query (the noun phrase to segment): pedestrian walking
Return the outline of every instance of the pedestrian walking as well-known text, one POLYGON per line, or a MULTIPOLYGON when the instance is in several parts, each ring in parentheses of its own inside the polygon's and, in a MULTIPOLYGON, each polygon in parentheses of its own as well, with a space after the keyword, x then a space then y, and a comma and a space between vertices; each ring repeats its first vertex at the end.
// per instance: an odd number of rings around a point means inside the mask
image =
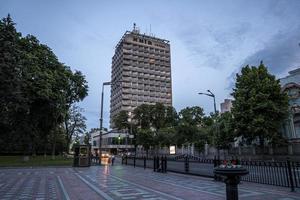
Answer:
POLYGON ((111 161, 112 167, 114 164, 115 156, 113 155, 112 154, 111 161))

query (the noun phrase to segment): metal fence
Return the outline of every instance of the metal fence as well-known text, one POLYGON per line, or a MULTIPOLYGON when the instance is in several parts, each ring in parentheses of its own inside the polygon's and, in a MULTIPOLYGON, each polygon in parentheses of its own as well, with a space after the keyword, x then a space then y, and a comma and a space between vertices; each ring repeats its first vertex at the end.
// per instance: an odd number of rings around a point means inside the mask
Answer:
MULTIPOLYGON (((236 161, 249 171, 248 175, 241 177, 241 180, 245 181, 278 186, 289 187, 293 190, 296 188, 300 188, 300 162, 293 162, 288 159, 284 162, 270 161, 236 161)), ((210 177, 214 177, 213 171, 216 166, 222 162, 215 159, 204 159, 196 157, 189 155, 182 155, 174 157, 159 157, 162 158, 166 158, 167 162, 166 166, 167 166, 166 170, 170 172, 182 173, 201 176, 210 177)), ((154 164, 154 157, 132 157, 126 156, 122 158, 122 164, 132 165, 137 167, 152 168, 153 170, 154 164)))

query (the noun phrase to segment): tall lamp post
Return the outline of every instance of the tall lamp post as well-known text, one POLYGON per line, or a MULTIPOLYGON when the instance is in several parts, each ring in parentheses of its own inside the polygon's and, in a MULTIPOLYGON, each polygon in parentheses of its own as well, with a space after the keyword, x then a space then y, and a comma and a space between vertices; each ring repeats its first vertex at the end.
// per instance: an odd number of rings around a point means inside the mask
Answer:
MULTIPOLYGON (((206 91, 209 93, 203 93, 201 92, 197 94, 201 95, 205 95, 213 98, 214 104, 214 111, 215 115, 217 115, 216 104, 215 98, 215 94, 214 94, 209 90, 206 91)), ((218 143, 217 145, 217 154, 218 160, 220 160, 219 147, 218 143)), ((218 129, 217 131, 217 136, 219 136, 218 129)))
POLYGON ((103 82, 102 86, 101 101, 100 116, 100 124, 99 139, 99 155, 100 153, 99 161, 99 165, 101 165, 102 153, 102 137, 103 121, 103 107, 104 91, 104 86, 109 85, 111 85, 111 82, 103 82))

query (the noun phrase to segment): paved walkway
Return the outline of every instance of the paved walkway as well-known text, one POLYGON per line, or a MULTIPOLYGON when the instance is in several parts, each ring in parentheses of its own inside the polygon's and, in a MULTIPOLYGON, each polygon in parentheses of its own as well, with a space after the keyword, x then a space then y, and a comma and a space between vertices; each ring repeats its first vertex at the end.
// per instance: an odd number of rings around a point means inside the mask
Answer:
MULTIPOLYGON (((109 200, 116 199, 124 200, 143 199, 152 200, 175 199, 193 199, 191 200, 199 199, 210 200, 225 199, 225 184, 205 178, 171 173, 164 174, 158 173, 154 173, 151 169, 135 168, 128 166, 115 165, 117 166, 95 166, 88 168, 10 168, 0 168, 0 199, 76 199, 105 199, 109 200)), ((289 192, 289 188, 274 187, 272 186, 248 183, 243 182, 239 188, 239 196, 241 200, 245 199, 250 200, 258 199, 289 200, 300 199, 300 191, 294 192, 289 192)))

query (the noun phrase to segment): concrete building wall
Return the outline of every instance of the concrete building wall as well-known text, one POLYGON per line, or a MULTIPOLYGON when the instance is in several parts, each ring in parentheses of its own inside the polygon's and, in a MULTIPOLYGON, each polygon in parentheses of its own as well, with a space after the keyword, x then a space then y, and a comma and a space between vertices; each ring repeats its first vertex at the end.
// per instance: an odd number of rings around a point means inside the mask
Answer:
POLYGON ((230 112, 232 107, 232 100, 230 99, 225 99, 223 103, 220 104, 221 109, 221 113, 230 112))
POLYGON ((138 106, 142 104, 154 104, 159 102, 171 107, 172 103, 171 69, 170 46, 169 41, 142 34, 140 34, 138 30, 134 29, 133 31, 125 33, 116 47, 114 55, 112 59, 111 86, 110 120, 112 129, 113 127, 112 120, 114 116, 122 110, 125 110, 131 112, 138 106))

